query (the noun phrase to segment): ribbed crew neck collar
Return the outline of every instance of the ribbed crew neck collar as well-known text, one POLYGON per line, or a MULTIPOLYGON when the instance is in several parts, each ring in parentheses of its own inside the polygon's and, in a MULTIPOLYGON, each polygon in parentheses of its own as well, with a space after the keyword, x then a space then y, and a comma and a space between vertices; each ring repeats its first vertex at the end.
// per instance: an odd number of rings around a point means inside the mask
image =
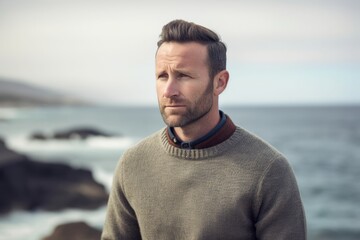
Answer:
POLYGON ((235 127, 235 131, 231 135, 231 136, 226 139, 222 142, 216 145, 207 148, 195 149, 183 149, 173 145, 169 139, 167 132, 167 128, 164 128, 160 135, 161 141, 164 148, 167 153, 172 156, 188 160, 200 160, 218 156, 227 151, 234 148, 238 144, 241 139, 241 128, 235 127))

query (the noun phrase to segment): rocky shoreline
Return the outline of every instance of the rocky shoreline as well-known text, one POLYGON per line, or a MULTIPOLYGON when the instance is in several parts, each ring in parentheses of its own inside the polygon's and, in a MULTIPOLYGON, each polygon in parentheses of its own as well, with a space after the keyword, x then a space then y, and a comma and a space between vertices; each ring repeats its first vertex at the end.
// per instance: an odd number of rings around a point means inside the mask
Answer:
POLYGON ((87 223, 80 221, 81 222, 77 222, 65 223, 57 226, 52 233, 48 236, 42 239, 43 240, 99 240, 101 236, 101 230, 92 227, 87 224, 87 223))
MULTIPOLYGON (((16 210, 34 211, 40 209, 50 211, 57 211, 65 209, 74 208, 90 210, 99 208, 107 203, 108 195, 103 185, 95 181, 90 170, 79 168, 75 168, 63 163, 44 163, 23 154, 18 153, 8 148, 4 140, 0 138, 0 216, 4 215, 16 210)), ((44 240, 58 240, 63 239, 72 240, 91 240, 100 239, 101 230, 92 227, 83 222, 76 222, 72 223, 67 223, 57 226, 52 234, 44 238, 44 240)))
POLYGON ((108 194, 103 185, 95 181, 90 170, 79 168, 75 168, 63 163, 45 163, 16 152, 8 148, 4 140, 0 139, 0 214, 6 214, 14 210, 25 210, 30 211, 40 209, 52 211, 56 211, 69 208, 90 209, 95 209, 106 204, 108 198, 108 194))

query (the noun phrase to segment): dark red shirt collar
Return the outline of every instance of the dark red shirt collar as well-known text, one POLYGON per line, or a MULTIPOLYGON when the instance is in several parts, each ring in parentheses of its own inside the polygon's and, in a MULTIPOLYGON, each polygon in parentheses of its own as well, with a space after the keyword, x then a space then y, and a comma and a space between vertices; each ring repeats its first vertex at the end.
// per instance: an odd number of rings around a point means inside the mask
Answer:
POLYGON ((216 145, 228 139, 235 131, 236 127, 230 118, 226 115, 220 111, 221 120, 215 128, 206 135, 197 140, 190 142, 182 142, 174 133, 173 129, 169 128, 167 130, 167 134, 168 142, 172 145, 179 148, 193 149, 197 149, 208 148, 216 145))

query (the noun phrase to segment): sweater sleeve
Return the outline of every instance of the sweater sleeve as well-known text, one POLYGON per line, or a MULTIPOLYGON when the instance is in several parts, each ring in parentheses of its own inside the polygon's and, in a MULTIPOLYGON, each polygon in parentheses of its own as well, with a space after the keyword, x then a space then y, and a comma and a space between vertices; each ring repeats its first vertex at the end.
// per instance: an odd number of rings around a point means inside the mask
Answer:
POLYGON ((124 177, 124 159, 121 159, 115 172, 114 176, 111 190, 108 202, 107 209, 106 217, 101 238, 103 240, 132 240, 141 239, 140 232, 136 216, 134 211, 130 205, 126 197, 123 181, 124 177))
POLYGON ((256 202, 256 215, 257 217, 255 226, 257 239, 264 240, 270 240, 274 239, 281 240, 302 240, 306 239, 306 223, 304 211, 300 196, 299 190, 297 184, 293 171, 285 158, 279 158, 271 162, 259 182, 257 191, 256 202))

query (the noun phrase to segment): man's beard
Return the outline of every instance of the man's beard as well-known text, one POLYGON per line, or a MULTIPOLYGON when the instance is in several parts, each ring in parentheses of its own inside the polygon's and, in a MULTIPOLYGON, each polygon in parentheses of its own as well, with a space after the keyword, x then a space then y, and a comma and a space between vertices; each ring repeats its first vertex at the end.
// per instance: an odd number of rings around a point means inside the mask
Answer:
POLYGON ((181 104, 186 105, 186 111, 183 113, 173 113, 167 114, 165 110, 164 103, 163 104, 159 101, 160 112, 162 116, 164 122, 170 127, 183 127, 197 121, 209 113, 213 105, 213 86, 212 81, 209 81, 209 84, 202 95, 193 102, 189 100, 185 99, 179 99, 176 97, 170 98, 168 103, 175 104, 181 104), (176 115, 178 119, 174 120, 170 120, 171 115, 176 115))

